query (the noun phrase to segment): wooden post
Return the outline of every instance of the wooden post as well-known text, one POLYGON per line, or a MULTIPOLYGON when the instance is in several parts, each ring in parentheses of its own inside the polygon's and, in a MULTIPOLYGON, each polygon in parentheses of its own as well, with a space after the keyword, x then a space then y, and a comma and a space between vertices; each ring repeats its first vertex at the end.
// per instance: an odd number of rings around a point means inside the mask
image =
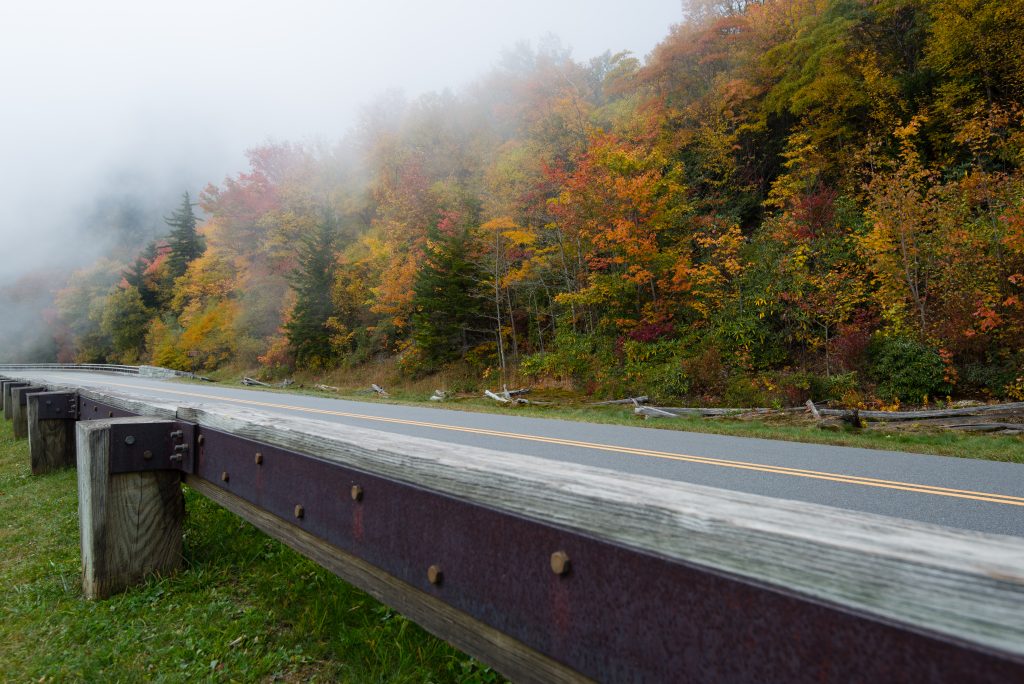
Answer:
POLYGON ((46 402, 59 400, 66 403, 68 396, 75 396, 62 392, 43 392, 29 395, 27 399, 27 414, 30 457, 32 473, 37 475, 75 466, 75 419, 70 414, 63 418, 41 418, 42 408, 46 408, 46 402))
POLYGON ((174 424, 169 421, 155 421, 150 418, 121 418, 77 422, 76 432, 81 551, 83 570, 82 583, 84 595, 90 599, 105 598, 141 581, 149 574, 172 571, 181 567, 184 506, 180 475, 177 471, 154 471, 111 474, 111 426, 115 424, 174 424))
POLYGON ((28 383, 17 381, 4 381, 2 386, 4 418, 8 420, 12 420, 11 392, 14 387, 27 386, 28 383))
POLYGON ((15 439, 28 439, 27 405, 27 396, 31 393, 45 392, 45 388, 36 386, 14 387, 11 393, 11 401, 13 432, 15 439))

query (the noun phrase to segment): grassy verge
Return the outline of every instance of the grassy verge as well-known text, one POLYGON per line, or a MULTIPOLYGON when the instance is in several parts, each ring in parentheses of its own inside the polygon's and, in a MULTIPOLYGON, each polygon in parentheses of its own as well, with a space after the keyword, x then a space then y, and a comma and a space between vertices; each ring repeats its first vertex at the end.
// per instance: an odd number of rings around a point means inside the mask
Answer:
MULTIPOLYGON (((535 405, 505 406, 488 399, 460 399, 439 404, 429 401, 430 392, 400 388, 392 390, 391 397, 384 400, 371 392, 342 387, 339 393, 292 387, 286 389, 251 387, 246 389, 276 393, 296 394, 405 405, 414 405, 486 413, 509 414, 565 420, 727 435, 776 440, 899 451, 1018 463, 1024 463, 1024 438, 1017 436, 955 433, 951 431, 925 430, 890 433, 873 430, 823 430, 808 421, 797 418, 789 419, 742 420, 733 418, 709 418, 687 417, 645 420, 634 415, 631 407, 616 406, 602 407, 583 406, 565 393, 547 394, 541 392, 529 394, 531 398, 556 400, 558 405, 544 406, 535 405)), ((218 378, 227 386, 241 388, 236 377, 227 375, 218 378)))
POLYGON ((75 472, 31 477, 26 442, 14 442, 8 422, 0 421, 0 582, 4 593, 0 613, 0 679, 7 681, 74 681, 117 682, 155 681, 494 682, 499 676, 346 583, 191 491, 186 491, 185 570, 168 577, 153 577, 143 585, 106 601, 88 602, 81 597, 75 472))

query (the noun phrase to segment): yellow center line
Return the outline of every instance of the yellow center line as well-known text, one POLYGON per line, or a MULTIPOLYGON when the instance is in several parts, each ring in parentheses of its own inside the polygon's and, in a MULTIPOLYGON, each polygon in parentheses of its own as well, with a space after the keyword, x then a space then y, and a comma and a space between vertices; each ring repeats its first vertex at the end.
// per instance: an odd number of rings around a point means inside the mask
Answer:
POLYGON ((575 447, 661 459, 783 475, 879 488, 920 493, 1024 507, 1024 497, 960 489, 851 475, 731 460, 722 458, 699 456, 541 436, 397 418, 393 418, 237 398, 147 386, 112 383, 105 384, 137 390, 144 389, 171 394, 262 407, 420 427, 575 447))

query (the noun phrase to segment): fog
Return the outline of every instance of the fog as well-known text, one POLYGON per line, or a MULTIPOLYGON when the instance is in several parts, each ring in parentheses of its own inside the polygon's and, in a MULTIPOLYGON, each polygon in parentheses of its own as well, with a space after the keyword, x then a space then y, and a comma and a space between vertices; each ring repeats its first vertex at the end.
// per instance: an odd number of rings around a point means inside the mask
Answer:
POLYGON ((682 17, 681 0, 518 0, 512 3, 481 0, 292 0, 288 3, 259 0, 185 0, 161 4, 126 0, 12 0, 0 5, 0 341, 38 319, 38 301, 27 294, 45 287, 61 272, 93 259, 122 237, 110 227, 112 214, 127 211, 152 230, 160 230, 160 217, 175 207, 185 189, 196 195, 202 187, 244 169, 246 149, 270 140, 337 140, 356 122, 360 109, 384 92, 398 90, 409 96, 468 84, 518 43, 557 36, 578 61, 612 50, 645 56, 682 17), (19 305, 12 301, 11 284, 21 279, 19 305))

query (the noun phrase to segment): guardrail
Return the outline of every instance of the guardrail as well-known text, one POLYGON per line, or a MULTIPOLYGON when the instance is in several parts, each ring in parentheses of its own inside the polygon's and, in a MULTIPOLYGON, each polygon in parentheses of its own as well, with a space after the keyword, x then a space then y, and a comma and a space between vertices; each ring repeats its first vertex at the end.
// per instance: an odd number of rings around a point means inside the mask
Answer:
POLYGON ((974 533, 798 502, 782 500, 246 409, 154 401, 142 395, 63 386, 32 386, 28 375, 2 384, 5 405, 19 415, 25 405, 33 463, 77 462, 85 594, 100 598, 138 580, 149 571, 178 568, 181 554, 181 481, 517 681, 701 682, 1024 681, 1024 539, 974 533), (131 519, 118 518, 122 498, 132 497, 131 519), (76 424, 74 445, 67 444, 67 424, 76 424))
POLYGON ((193 373, 146 365, 141 366, 106 364, 72 364, 50 363, 37 363, 33 364, 0 364, 0 373, 32 371, 58 371, 65 372, 69 371, 103 373, 159 378, 182 377, 190 378, 195 377, 193 373))

